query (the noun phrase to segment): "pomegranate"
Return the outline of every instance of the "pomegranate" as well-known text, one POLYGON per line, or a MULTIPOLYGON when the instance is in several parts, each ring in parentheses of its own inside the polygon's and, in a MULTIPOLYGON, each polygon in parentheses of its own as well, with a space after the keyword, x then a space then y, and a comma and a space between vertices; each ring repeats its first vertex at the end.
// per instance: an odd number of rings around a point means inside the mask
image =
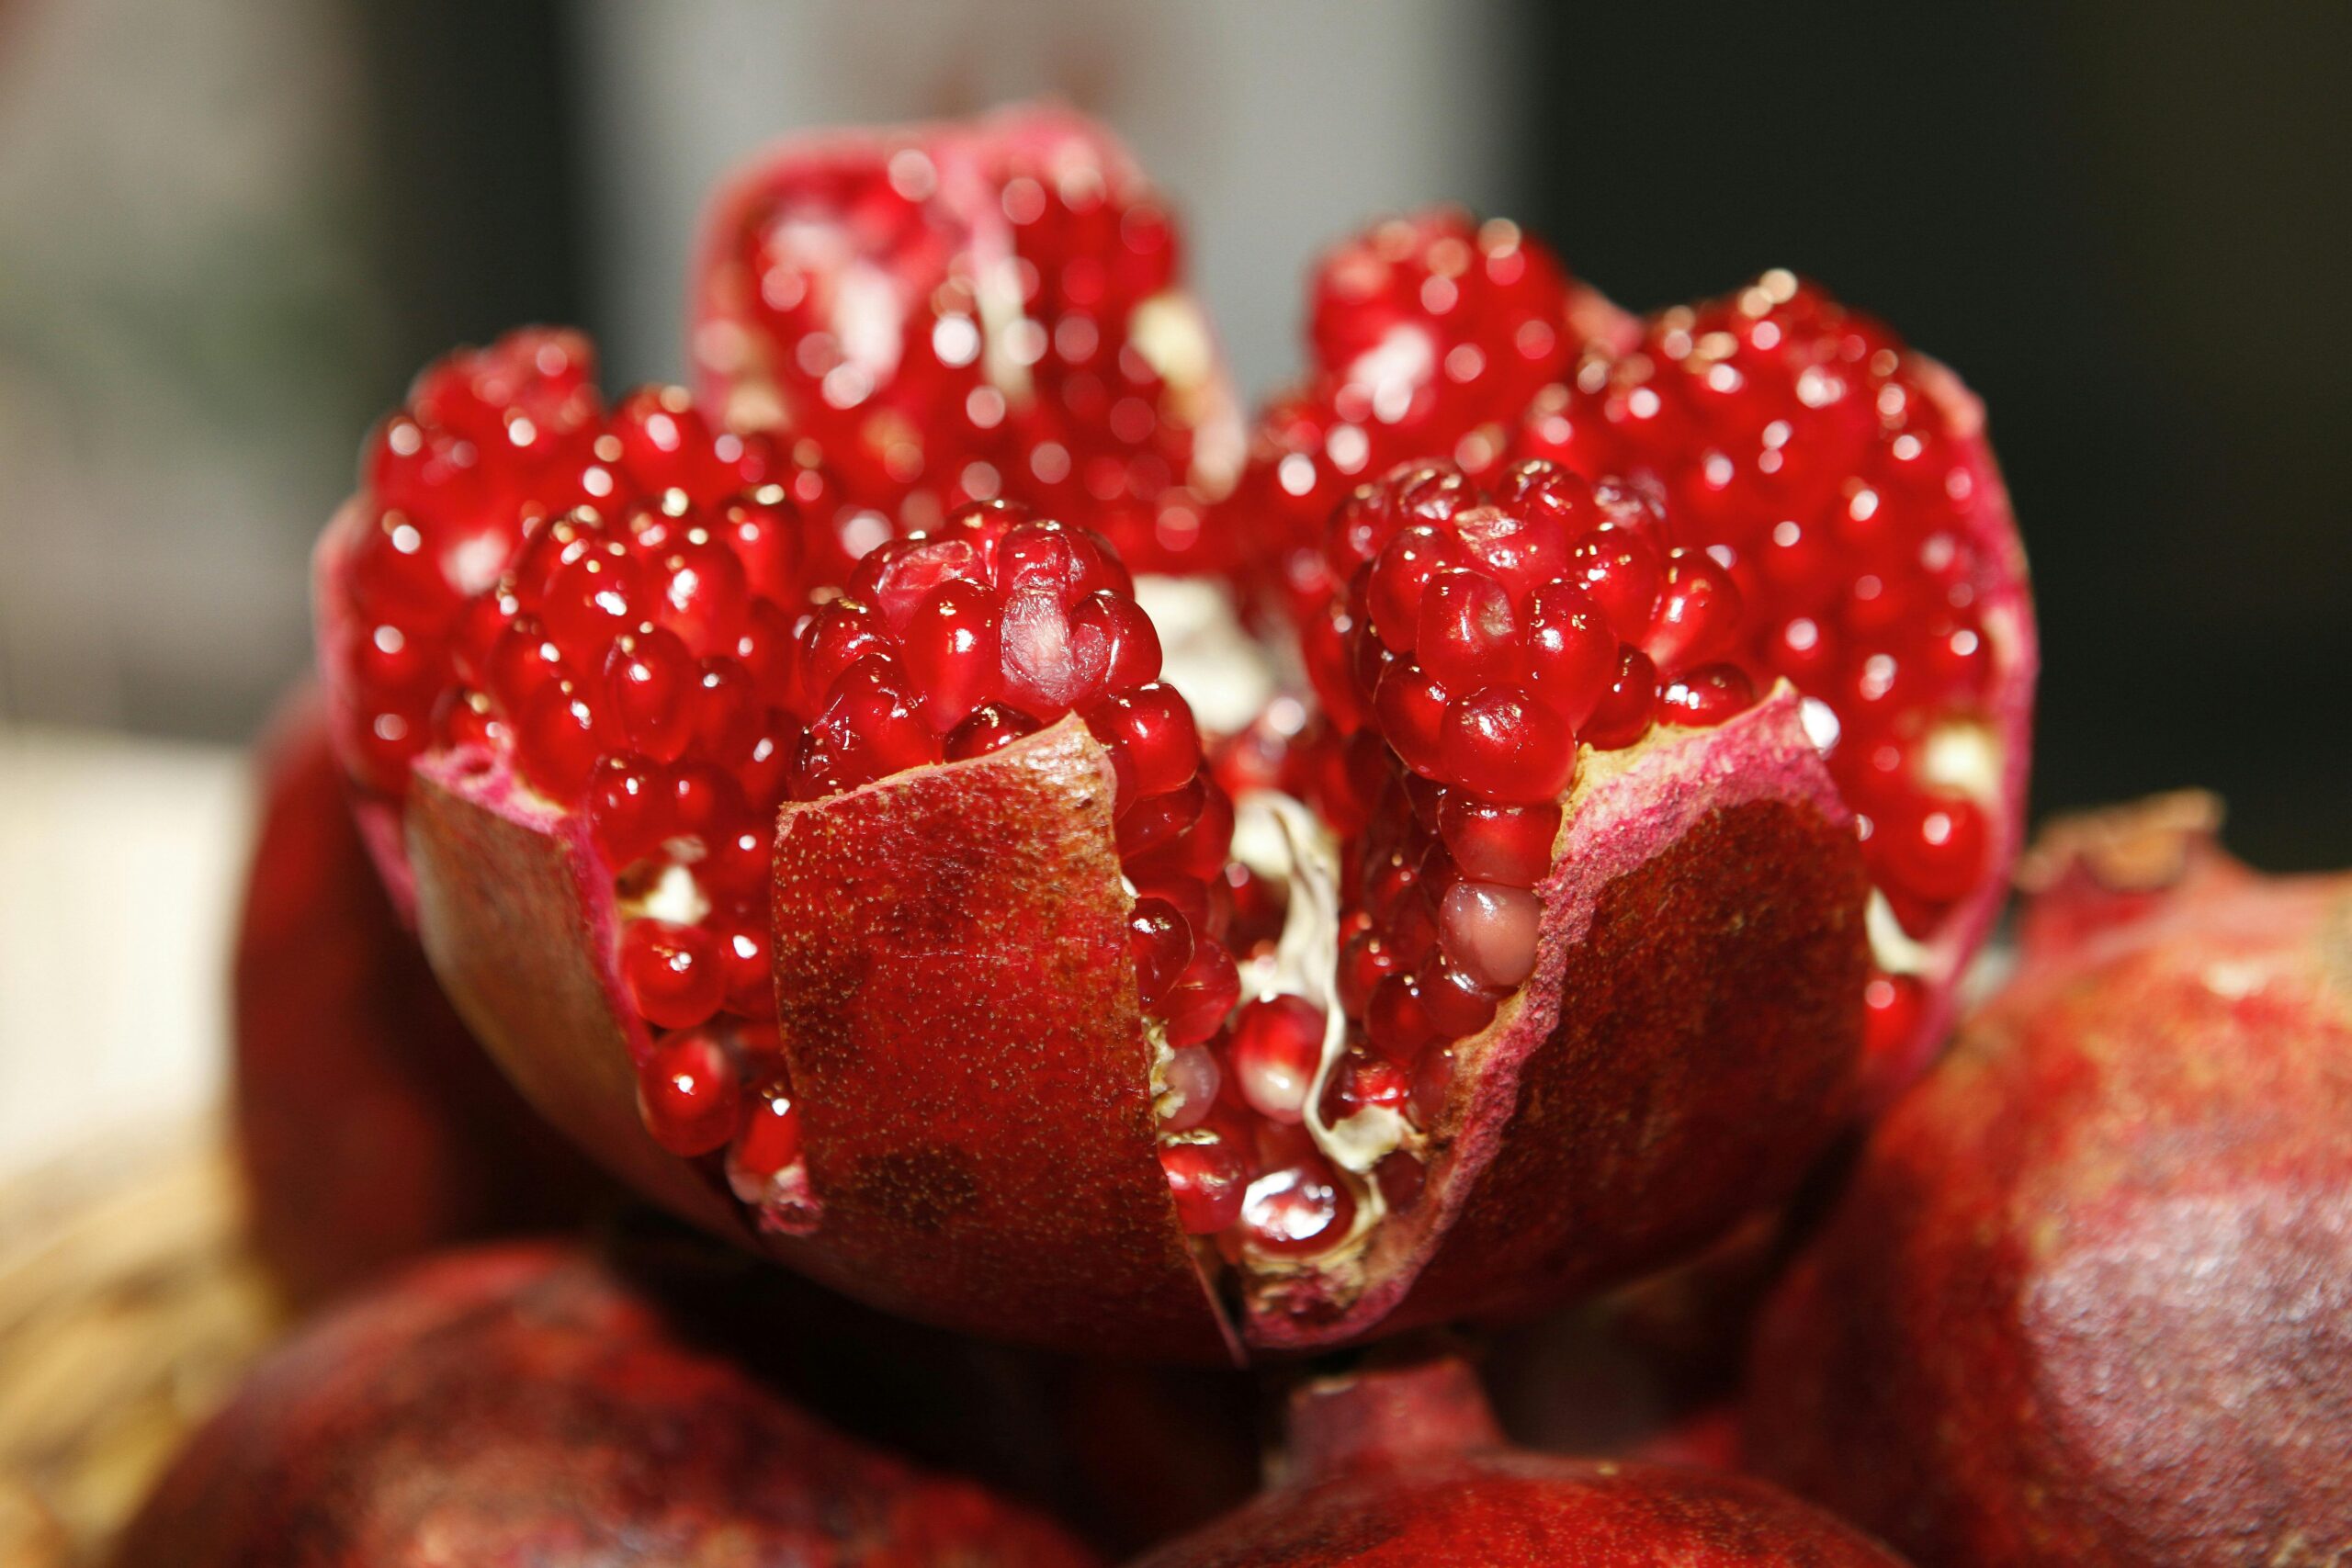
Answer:
POLYGON ((394 1263, 457 1240, 562 1223, 584 1213, 607 1191, 601 1176, 534 1114, 487 1059, 443 996, 413 935, 400 925, 357 832, 315 691, 288 703, 262 752, 263 811, 237 932, 233 971, 234 1108, 254 1239, 278 1283, 298 1302, 318 1302, 394 1263))
MULTIPOLYGON (((1315 283, 1315 369, 1300 397, 1278 401, 1261 419, 1231 525, 1265 547, 1329 714, 1344 731, 1363 725, 1385 661, 1350 663, 1370 605, 1350 604, 1353 578, 1400 528, 1435 523, 1482 498, 1505 512, 1484 543, 1525 637, 1524 566, 1502 558, 1527 547, 1527 506, 1546 504, 1513 465, 1541 457, 1597 482, 1621 475, 1641 502, 1619 555, 1597 548, 1575 570, 1643 659, 1574 731, 1604 750, 1619 712, 1646 716, 1645 695, 1702 722, 1781 678, 1790 682, 1865 841, 1872 879, 1865 1097, 1875 1106, 1910 1079, 1949 1029, 1955 982, 1996 913, 2019 837, 2037 653, 2022 554, 1976 401, 1949 371, 1813 286, 1776 270, 1726 298, 1630 321, 1571 284, 1539 244, 1510 227, 1426 219, 1385 223, 1327 260, 1315 283), (1330 508, 1361 477, 1381 477, 1394 457, 1428 458, 1379 481, 1389 501, 1330 508)), ((1436 744, 1435 689, 1473 699, 1478 626, 1499 601, 1453 580, 1434 615, 1453 617, 1445 653, 1389 693, 1385 728, 1436 744)), ((1456 558, 1422 559, 1408 544, 1372 588, 1391 599, 1378 642, 1393 655, 1410 643, 1400 598, 1456 558)), ((1466 745, 1497 721, 1476 704, 1453 719, 1466 745)), ((1556 744, 1541 756, 1555 773, 1566 765, 1556 744)))
POLYGON ((1292 1398, 1288 1443, 1273 1484, 1250 1506, 1139 1559, 1135 1568, 1209 1568, 1213 1565, 1436 1564, 1474 1561, 1501 1568, 1573 1562, 1708 1568, 1759 1564, 1899 1568, 1900 1561, 1856 1531, 1758 1480, 1710 1472, 1626 1461, 1573 1461, 1506 1448, 1469 1371, 1456 1360, 1362 1370, 1307 1383, 1292 1398))
MULTIPOLYGON (((1496 673, 1441 746, 1470 761, 1442 787, 1394 760, 1419 741, 1378 715, 1358 734, 1348 775, 1374 802, 1342 881, 1332 839, 1295 801, 1224 792, 1118 558, 1100 537, 992 502, 868 554, 831 597, 810 598, 793 535, 821 526, 778 492, 763 446, 712 434, 667 393, 637 393, 608 415, 579 377, 576 339, 531 333, 428 370, 320 548, 321 638, 347 750, 382 829, 374 838, 458 1008, 538 1108, 647 1192, 867 1301, 955 1326, 1154 1357, 1212 1358, 1345 1341, 1471 1312, 1521 1310, 1668 1261, 1786 1189, 1838 1122, 1859 1055, 1865 948, 1862 853, 1791 691, 1757 696, 1737 666, 1678 656, 1737 629, 1724 585, 1681 633, 1641 634, 1668 663, 1663 694, 1621 678, 1645 653, 1578 605, 1616 602, 1589 550, 1520 548, 1513 587, 1543 606, 1531 639, 1473 649, 1496 673), (589 462, 484 445, 474 466, 496 507, 451 525, 398 490, 445 402, 497 424, 560 423, 589 462), (1283 890, 1277 934, 1236 924, 1239 867, 1283 890), (1604 751, 1582 770, 1560 700, 1604 751)), ((1511 470, 1523 546, 1546 528, 1641 552, 1662 532, 1648 501, 1538 462, 1511 470)), ((1489 505, 1447 519, 1444 549, 1517 549, 1489 505)), ((1348 541, 1406 515, 1376 494, 1348 512, 1348 541)), ((1678 585, 1705 575, 1677 554, 1658 566, 1678 585)), ((1433 669, 1457 655, 1441 628, 1426 649, 1433 669)))
POLYGON ((650 1297, 588 1255, 553 1244, 514 1244, 438 1258, 335 1311, 263 1361, 228 1408, 191 1438, 118 1543, 113 1561, 127 1566, 335 1562, 354 1568, 437 1562, 759 1562, 1079 1565, 1093 1559, 1052 1525, 965 1482, 932 1476, 825 1428, 729 1362, 673 1329, 650 1297))
POLYGON ((1757 1458, 1796 1488, 1848 1513, 1928 1562, 2080 1565, 2334 1562, 2352 1551, 2352 876, 2259 877, 2217 849, 2211 797, 2180 795, 2055 828, 2027 859, 2021 965, 2008 987, 1969 1020, 1952 1054, 1875 1130, 1850 1188, 1770 1303, 1757 1343, 1747 1419, 1757 1458))
POLYGON ((933 526, 966 501, 1006 498, 1107 536, 1135 570, 1168 573, 1227 569, 1226 539, 1204 526, 1206 507, 1228 491, 1241 461, 1241 419, 1205 318, 1185 286, 1178 223, 1126 151, 1102 128, 1060 107, 1031 106, 969 121, 802 138, 774 148, 725 183, 711 206, 695 282, 693 355, 701 392, 731 428, 766 430, 824 457, 858 506, 851 554, 888 535, 933 526))

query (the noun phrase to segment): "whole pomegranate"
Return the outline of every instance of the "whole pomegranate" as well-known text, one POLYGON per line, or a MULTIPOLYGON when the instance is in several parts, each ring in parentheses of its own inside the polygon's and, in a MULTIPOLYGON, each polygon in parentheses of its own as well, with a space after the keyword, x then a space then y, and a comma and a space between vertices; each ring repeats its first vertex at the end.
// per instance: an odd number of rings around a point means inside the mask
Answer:
POLYGON ((2005 991, 1969 1020, 1953 1054, 1877 1128, 1846 1197, 1770 1303, 1757 1343, 1747 1422, 1756 1459, 1791 1484, 1881 1532, 1927 1562, 2095 1565, 2334 1562, 2352 1553, 2352 877, 2258 877, 2216 849, 2211 799, 2177 795, 2054 829, 2030 859, 2021 968, 2005 991))
POLYGON ((560 1224, 579 1216, 607 1192, 602 1175, 539 1120, 491 1064, 445 998, 412 934, 401 926, 359 835, 314 690, 288 701, 261 750, 261 817, 236 936, 232 977, 235 1122, 254 1238, 275 1278, 298 1302, 316 1302, 395 1263, 461 1239, 560 1224))
MULTIPOLYGON (((434 366, 371 444, 361 491, 331 525, 318 556, 322 655, 376 845, 458 1007, 537 1107, 618 1172, 683 1213, 887 1309, 981 1333, 1162 1359, 1222 1359, 1350 1342, 1472 1313, 1526 1312, 1682 1257, 1785 1192, 1858 1100, 1867 1057, 1902 1056, 1942 973, 1973 942, 2006 848, 2004 803, 2031 640, 1999 485, 1966 401, 1855 318, 1776 275, 1721 309, 1750 329, 1743 418, 1785 413, 1775 451, 1845 476, 1917 458, 1943 488, 1784 594, 1742 585, 1748 512, 1785 499, 1758 479, 1685 532, 1663 458, 1612 478, 1534 456, 1476 479, 1450 464, 1407 465, 1349 496, 1323 541, 1329 594, 1302 640, 1327 712, 1278 703, 1308 804, 1216 766, 1118 552, 1098 534, 1000 500, 972 503, 839 570, 825 446, 715 429, 674 389, 599 400, 578 338, 530 332, 434 366), (1801 692, 1759 650, 1767 618, 1838 590, 1844 570, 1911 605, 1984 595, 1966 649, 1887 683, 1801 692)), ((1524 310, 1495 310, 1470 333, 1525 328, 1524 310)))
POLYGON ((1272 1486, 1248 1507, 1139 1559, 1134 1568, 1291 1568, 1374 1562, 1398 1568, 1473 1562, 1497 1568, 1577 1563, 1685 1568, 1774 1564, 1798 1568, 1900 1568, 1900 1561, 1857 1532, 1759 1481, 1703 1471, 1632 1461, 1568 1460, 1505 1448, 1470 1371, 1456 1360, 1368 1370, 1307 1383, 1293 1397, 1287 1449, 1272 1486))
POLYGON ((1129 154, 1104 129, 1056 106, 1028 106, 970 121, 810 136, 786 141, 751 162, 724 184, 712 202, 695 276, 692 350, 700 391, 730 428, 764 430, 823 456, 861 511, 858 543, 937 524, 966 501, 1005 498, 1107 535, 1136 571, 1192 572, 1229 569, 1231 541, 1204 527, 1205 507, 1229 491, 1242 457, 1241 417, 1206 320, 1186 286, 1178 224, 1129 154))
POLYGON ((941 1565, 1082 1565, 1093 1559, 1056 1528, 967 1483, 931 1476, 831 1431, 668 1324, 651 1299, 590 1255, 553 1244, 514 1244, 438 1258, 337 1309, 263 1361, 228 1407, 190 1439, 118 1543, 113 1561, 130 1568, 169 1562, 187 1568, 407 1568, 426 1563, 529 1563, 594 1568, 676 1563, 941 1565))

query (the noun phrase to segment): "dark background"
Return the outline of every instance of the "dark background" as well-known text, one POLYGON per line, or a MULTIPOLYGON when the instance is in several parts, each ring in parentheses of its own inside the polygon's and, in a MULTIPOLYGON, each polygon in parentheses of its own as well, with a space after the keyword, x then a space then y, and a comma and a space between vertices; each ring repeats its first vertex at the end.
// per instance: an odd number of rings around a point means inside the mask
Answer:
MULTIPOLYGON (((1637 308, 1721 290, 1770 265, 1807 272, 1953 365, 1984 397, 2035 568, 2045 654, 2036 794, 2041 812, 2196 783, 2226 795, 2240 851, 2269 867, 2352 865, 2352 536, 2340 457, 2352 419, 2345 259, 2352 251, 2345 72, 2352 57, 2352 6, 2233 7, 2070 0, 2033 7, 1589 6, 1505 0, 1491 35, 1491 70, 1457 86, 1501 122, 1504 176, 1457 187, 1512 192, 1507 206, 1610 295, 1637 308)), ((585 200, 594 143, 583 123, 582 6, 379 2, 347 6, 370 201, 366 231, 384 307, 353 398, 360 408, 386 407, 413 368, 445 348, 531 319, 599 322, 585 200)), ((131 727, 223 730, 249 721, 250 694, 224 709, 130 708, 131 727)), ((314 470, 321 515, 349 461, 342 435, 314 470)), ((1295 291, 1304 254, 1266 263, 1266 288, 1295 291)), ((1286 156, 1272 134, 1250 156, 1286 156)), ((1182 200, 1184 171, 1158 169, 1182 200)), ((1069 89, 1088 107, 1085 69, 1069 89)))

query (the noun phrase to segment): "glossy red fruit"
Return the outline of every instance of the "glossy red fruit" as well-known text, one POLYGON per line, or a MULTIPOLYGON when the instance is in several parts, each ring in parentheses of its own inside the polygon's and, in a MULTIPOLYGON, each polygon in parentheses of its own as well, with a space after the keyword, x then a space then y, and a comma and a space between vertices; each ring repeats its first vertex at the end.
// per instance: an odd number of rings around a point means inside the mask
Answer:
POLYGON ((411 934, 395 917, 355 823, 315 693, 288 702, 262 748, 260 823, 238 925, 232 978, 234 1117, 254 1240, 276 1281, 300 1303, 315 1303, 426 1250, 465 1239, 570 1223, 611 1196, 601 1176, 537 1116, 497 1072, 448 1004, 411 934))
POLYGON ((772 148, 729 179, 709 207, 695 284, 693 354, 699 389, 729 424, 821 452, 863 511, 851 555, 893 532, 930 528, 967 500, 1011 499, 1105 534, 1138 571, 1197 571, 1227 566, 1223 536, 1205 525, 1206 507, 1229 491, 1241 458, 1241 424, 1219 354, 1185 278, 1177 221, 1125 150, 1100 127, 1064 109, 1032 105, 975 120, 804 137, 772 148))
POLYGON ((1747 1424, 1758 1460, 1790 1483, 1906 1546, 1923 1562, 2099 1565, 2333 1561, 2352 1552, 2352 877, 2259 877, 2214 846, 2215 803, 2177 795, 2052 829, 2028 859, 2021 966, 2006 989, 1967 1021, 1956 1049, 1876 1130, 1844 1197, 1773 1299, 1758 1339, 1747 1424))
POLYGON ((1905 1033, 1874 1034, 1866 1093, 1882 1105, 1916 1074, 1949 1030, 1959 977, 1997 912, 2021 835, 2036 642, 2023 557, 1978 402, 1948 370, 1814 285, 1776 269, 1725 298, 1654 313, 1631 344, 1596 344, 1527 407, 1509 455, 1545 458, 1595 481, 1622 475, 1663 502, 1662 574, 1645 630, 1619 629, 1658 666, 1657 721, 1703 724, 1782 676, 1795 684, 1850 807, 1871 826, 1876 975, 1916 987, 1919 1005, 1905 1033))
POLYGON ((1568 274, 1544 242, 1502 220, 1478 223, 1459 210, 1440 209, 1384 220, 1326 252, 1310 276, 1309 363, 1300 383, 1278 396, 1257 419, 1242 479, 1229 505, 1264 588, 1306 624, 1345 582, 1324 559, 1324 537, 1337 510, 1357 484, 1408 458, 1442 459, 1478 472, 1498 463, 1530 398, 1570 368, 1589 338, 1625 339, 1632 320, 1568 274))
POLYGON ((929 1475, 830 1429, 670 1324, 651 1297, 586 1255, 549 1245, 451 1255, 324 1317, 264 1360, 230 1405, 190 1440, 119 1541, 111 1561, 125 1565, 325 1562, 378 1568, 424 1562, 555 1562, 605 1564, 731 1561, 902 1564, 1084 1564, 1092 1557, 1052 1525, 965 1482, 929 1475))
POLYGON ((1306 1383, 1291 1399, 1287 1446, 1273 1485, 1244 1509, 1138 1559, 1134 1568, 1306 1568, 1374 1562, 1401 1568, 1476 1562, 1502 1568, 1589 1562, 1658 1568, 1900 1568, 1901 1560, 1847 1526, 1758 1480, 1638 1461, 1565 1460, 1507 1448, 1468 1370, 1456 1360, 1368 1369, 1306 1383))

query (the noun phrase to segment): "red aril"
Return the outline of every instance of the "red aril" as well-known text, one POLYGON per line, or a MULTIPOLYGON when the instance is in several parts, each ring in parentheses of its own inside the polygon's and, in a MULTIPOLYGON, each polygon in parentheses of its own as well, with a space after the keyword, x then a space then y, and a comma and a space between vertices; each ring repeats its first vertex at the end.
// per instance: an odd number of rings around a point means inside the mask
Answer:
POLYGON ((710 206, 695 288, 693 355, 701 389, 733 428, 763 430, 823 455, 864 513, 842 545, 852 557, 891 533, 932 527, 968 500, 1012 500, 1106 535, 1139 571, 1221 570, 1231 563, 1204 511, 1230 489, 1242 452, 1239 417, 1208 326, 1186 284, 1176 220, 1126 152, 1103 129, 1065 110, 1032 106, 970 121, 803 138, 774 148, 729 179, 710 206))

